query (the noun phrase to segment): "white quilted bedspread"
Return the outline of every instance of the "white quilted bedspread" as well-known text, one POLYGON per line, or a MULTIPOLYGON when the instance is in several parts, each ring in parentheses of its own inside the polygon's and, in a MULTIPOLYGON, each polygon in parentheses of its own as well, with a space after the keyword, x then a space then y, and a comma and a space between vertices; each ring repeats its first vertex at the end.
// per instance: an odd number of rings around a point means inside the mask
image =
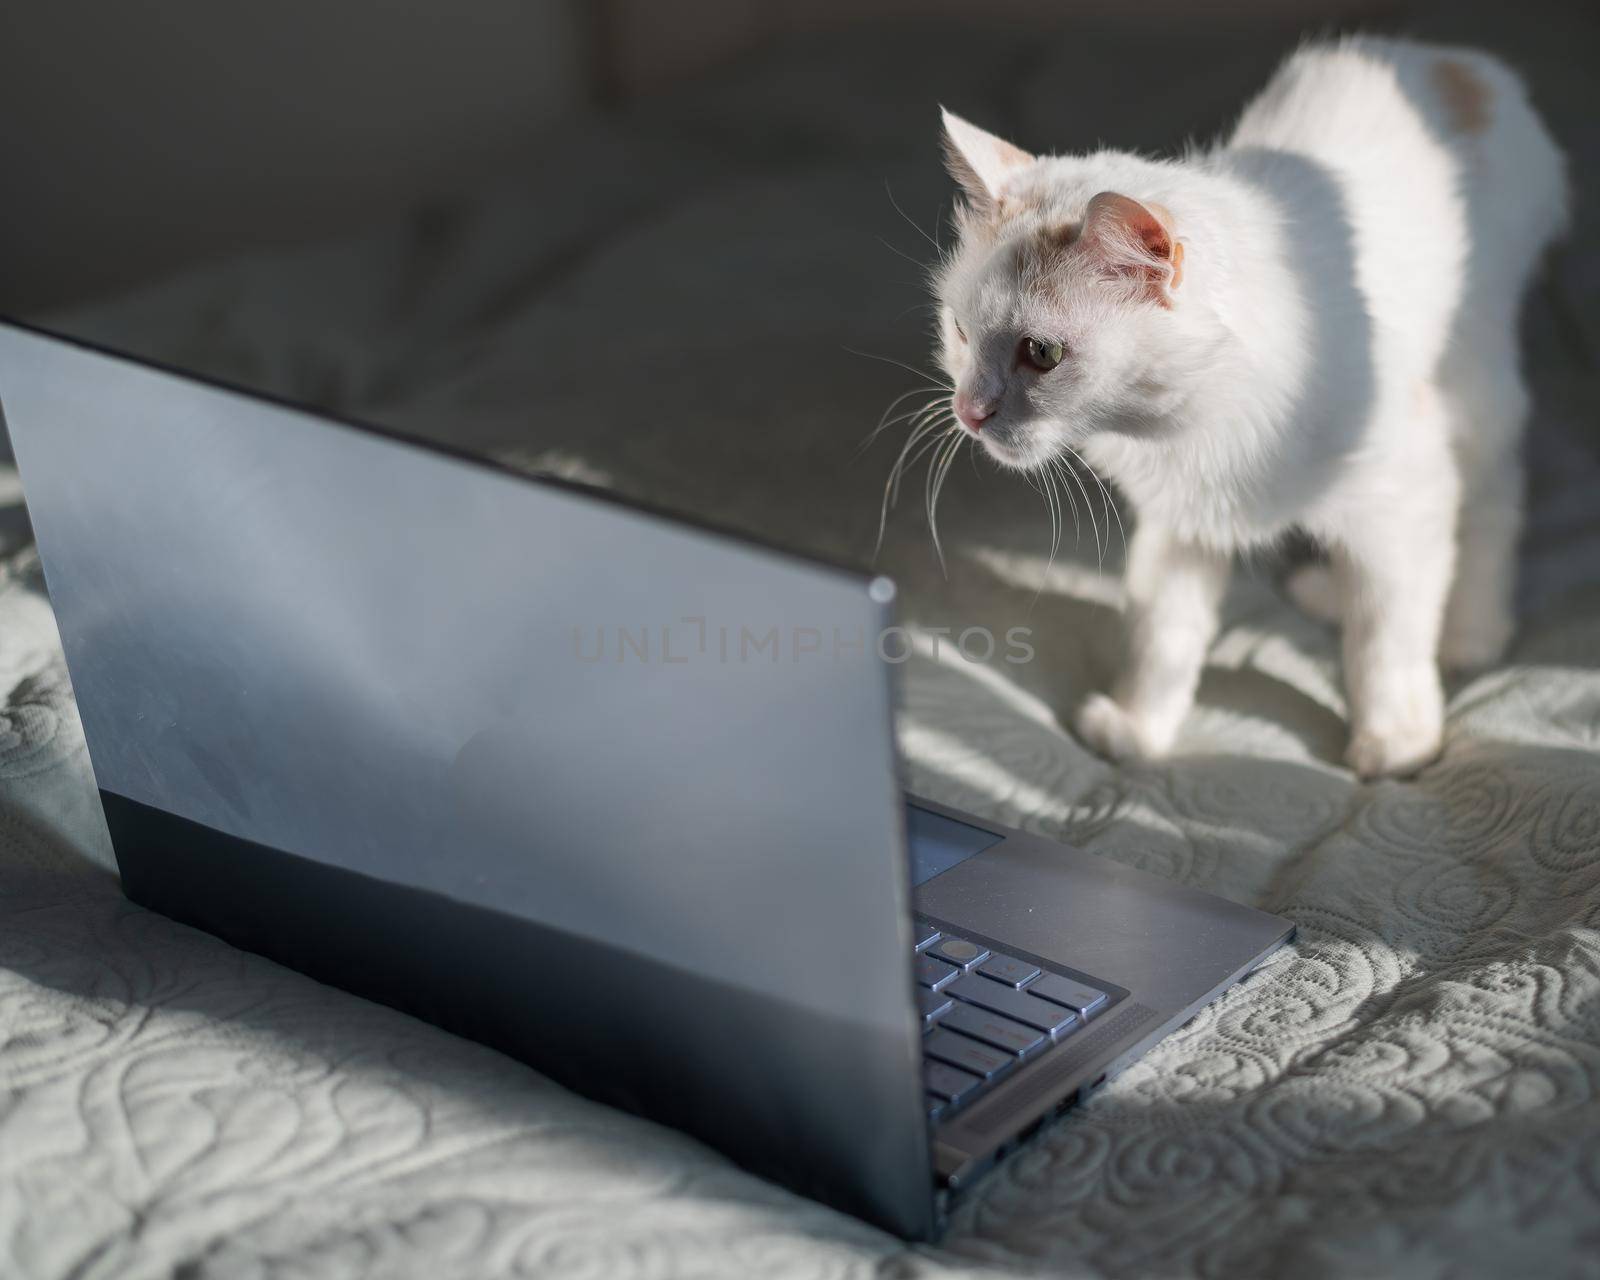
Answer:
MULTIPOLYGON (((1594 393, 1594 238, 1580 235, 1565 268, 1566 302, 1540 297, 1530 324, 1538 398, 1520 636, 1504 667, 1452 686, 1445 757, 1414 781, 1360 785, 1340 763, 1345 722, 1333 637, 1283 604, 1267 562, 1242 569, 1178 758, 1155 768, 1111 768, 1063 729, 1067 711, 1115 667, 1119 536, 1101 566, 1090 527, 1050 566, 1042 506, 1025 486, 959 466, 944 499, 948 579, 937 572, 914 494, 892 518, 884 556, 919 627, 1029 625, 1038 656, 1021 667, 916 657, 905 669, 900 737, 917 790, 1292 917, 1299 942, 988 1179, 938 1247, 914 1248, 748 1176, 685 1137, 575 1097, 504 1057, 316 983, 129 905, 119 896, 54 625, 12 493, 0 588, 0 1277, 689 1276, 1600 1276, 1600 421, 1594 393)), ((868 554, 892 443, 850 454, 909 373, 840 349, 917 359, 916 273, 877 240, 916 254, 919 241, 881 192, 929 226, 940 195, 929 105, 936 94, 1031 141, 1058 141, 1065 117, 1087 138, 1152 142, 1214 122, 1268 67, 1279 40, 1212 31, 1194 36, 1130 122, 1103 69, 1147 45, 1143 33, 1102 31, 1098 44, 883 39, 809 52, 683 95, 649 117, 592 123, 495 191, 328 247, 222 265, 70 319, 74 328, 167 358, 546 468, 574 473, 842 555, 868 554), (835 59, 836 115, 790 106, 818 57, 835 59), (567 153, 609 162, 567 202, 540 198, 567 153), (772 295, 731 312, 718 303, 752 278, 773 281, 772 295)), ((1552 53, 1541 96, 1555 117, 1588 92, 1552 53)), ((1597 172, 1588 133, 1565 140, 1597 172)))

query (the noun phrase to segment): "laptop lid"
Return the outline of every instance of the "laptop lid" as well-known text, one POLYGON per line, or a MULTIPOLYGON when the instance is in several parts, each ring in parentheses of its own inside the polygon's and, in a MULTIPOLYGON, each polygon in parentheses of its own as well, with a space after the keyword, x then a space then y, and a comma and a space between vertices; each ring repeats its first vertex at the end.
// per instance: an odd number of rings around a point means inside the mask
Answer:
POLYGON ((14 326, 0 324, 0 391, 125 889, 134 899, 301 969, 509 1050, 572 1088, 685 1127, 748 1166, 908 1237, 932 1231, 931 1180, 911 979, 908 891, 891 733, 891 679, 875 643, 890 618, 890 584, 641 511, 606 497, 528 478, 14 326))

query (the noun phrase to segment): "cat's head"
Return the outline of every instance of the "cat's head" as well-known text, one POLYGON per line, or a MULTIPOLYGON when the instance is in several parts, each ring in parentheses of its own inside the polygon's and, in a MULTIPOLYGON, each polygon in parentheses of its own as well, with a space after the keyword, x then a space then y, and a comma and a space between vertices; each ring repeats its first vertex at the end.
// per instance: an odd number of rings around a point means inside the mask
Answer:
POLYGON ((947 112, 944 138, 949 168, 963 190, 955 215, 960 241, 938 274, 940 359, 954 389, 953 408, 962 425, 1002 464, 1023 469, 1038 466, 1098 430, 1145 431, 1174 400, 1192 337, 1183 312, 1184 244, 1165 207, 1118 191, 1094 189, 1095 168, 1057 159, 1039 159, 947 112))

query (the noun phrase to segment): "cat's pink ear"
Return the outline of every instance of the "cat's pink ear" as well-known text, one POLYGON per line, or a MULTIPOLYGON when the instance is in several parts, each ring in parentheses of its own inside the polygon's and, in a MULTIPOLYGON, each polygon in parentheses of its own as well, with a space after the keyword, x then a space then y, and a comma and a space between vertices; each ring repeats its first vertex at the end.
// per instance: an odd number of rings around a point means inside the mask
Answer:
POLYGON ((944 142, 947 166, 951 174, 961 186, 971 207, 981 214, 990 214, 997 206, 999 193, 1008 177, 1018 169, 1034 162, 1032 155, 941 108, 944 130, 944 142))
POLYGON ((1171 214, 1160 205, 1144 203, 1118 193, 1106 191, 1093 196, 1087 208, 1080 244, 1099 258, 1111 274, 1143 282, 1150 298, 1169 308, 1173 303, 1172 293, 1182 284, 1184 248, 1174 229, 1171 214))

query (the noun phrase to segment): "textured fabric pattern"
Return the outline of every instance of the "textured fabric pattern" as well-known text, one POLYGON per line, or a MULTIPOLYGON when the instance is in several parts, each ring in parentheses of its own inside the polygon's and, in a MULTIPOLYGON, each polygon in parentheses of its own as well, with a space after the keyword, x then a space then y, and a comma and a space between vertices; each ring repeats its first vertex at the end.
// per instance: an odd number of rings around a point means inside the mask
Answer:
MULTIPOLYGON (((1600 444, 1587 294, 1536 304, 1530 327, 1538 400, 1520 637, 1504 667, 1452 686, 1445 757, 1415 780, 1362 786, 1339 764, 1345 726, 1334 637, 1283 602, 1267 562, 1240 571, 1179 756, 1159 767, 1115 768, 1086 753, 1062 726, 1072 706, 1114 670, 1120 536, 1096 492, 1081 495, 1082 539, 1050 563, 1043 512, 1023 484, 957 468, 943 510, 949 577, 941 576, 913 501, 893 516, 884 552, 923 643, 904 671, 900 736, 916 790, 1294 918, 1298 943, 989 1177, 938 1247, 915 1249, 748 1176, 685 1137, 578 1099, 494 1053, 320 985, 127 904, 118 895, 75 710, 34 555, 12 519, 0 587, 0 1274, 8 1277, 683 1276, 1600 1276, 1600 444), (937 627, 1031 627, 1036 660, 1013 666, 932 654, 937 627)), ((909 374, 840 352, 841 344, 917 361, 919 284, 876 237, 913 249, 915 237, 879 197, 886 174, 901 206, 930 218, 944 187, 932 160, 932 86, 973 85, 972 115, 1031 142, 1165 140, 1176 109, 1200 132, 1264 76, 1282 41, 1195 32, 1163 73, 1146 32, 1040 49, 1023 37, 819 49, 688 94, 650 119, 599 122, 556 144, 614 157, 618 170, 583 192, 583 218, 563 222, 531 180, 326 248, 220 266, 71 319, 76 328, 188 365, 651 497, 840 555, 868 554, 891 443, 850 464, 853 447, 909 374), (817 75, 805 59, 826 57, 842 93, 835 118, 794 115, 790 82, 817 75), (770 308, 723 314, 718 290, 755 272, 785 284, 770 308), (1159 87, 1130 119, 1115 67, 1131 49, 1159 87), (852 311, 848 299, 867 274, 908 276, 904 294, 852 311), (598 380, 571 373, 599 346, 630 355, 598 380), (1120 105, 1060 137, 1065 102, 1120 105), (695 395, 714 352, 719 396, 695 395)), ((1555 106, 1578 102, 1553 32, 1542 87, 1555 106)), ((1579 173, 1600 173, 1591 137, 1566 131, 1579 173)), ((1591 248, 1569 260, 1567 280, 1600 280, 1591 248)))

